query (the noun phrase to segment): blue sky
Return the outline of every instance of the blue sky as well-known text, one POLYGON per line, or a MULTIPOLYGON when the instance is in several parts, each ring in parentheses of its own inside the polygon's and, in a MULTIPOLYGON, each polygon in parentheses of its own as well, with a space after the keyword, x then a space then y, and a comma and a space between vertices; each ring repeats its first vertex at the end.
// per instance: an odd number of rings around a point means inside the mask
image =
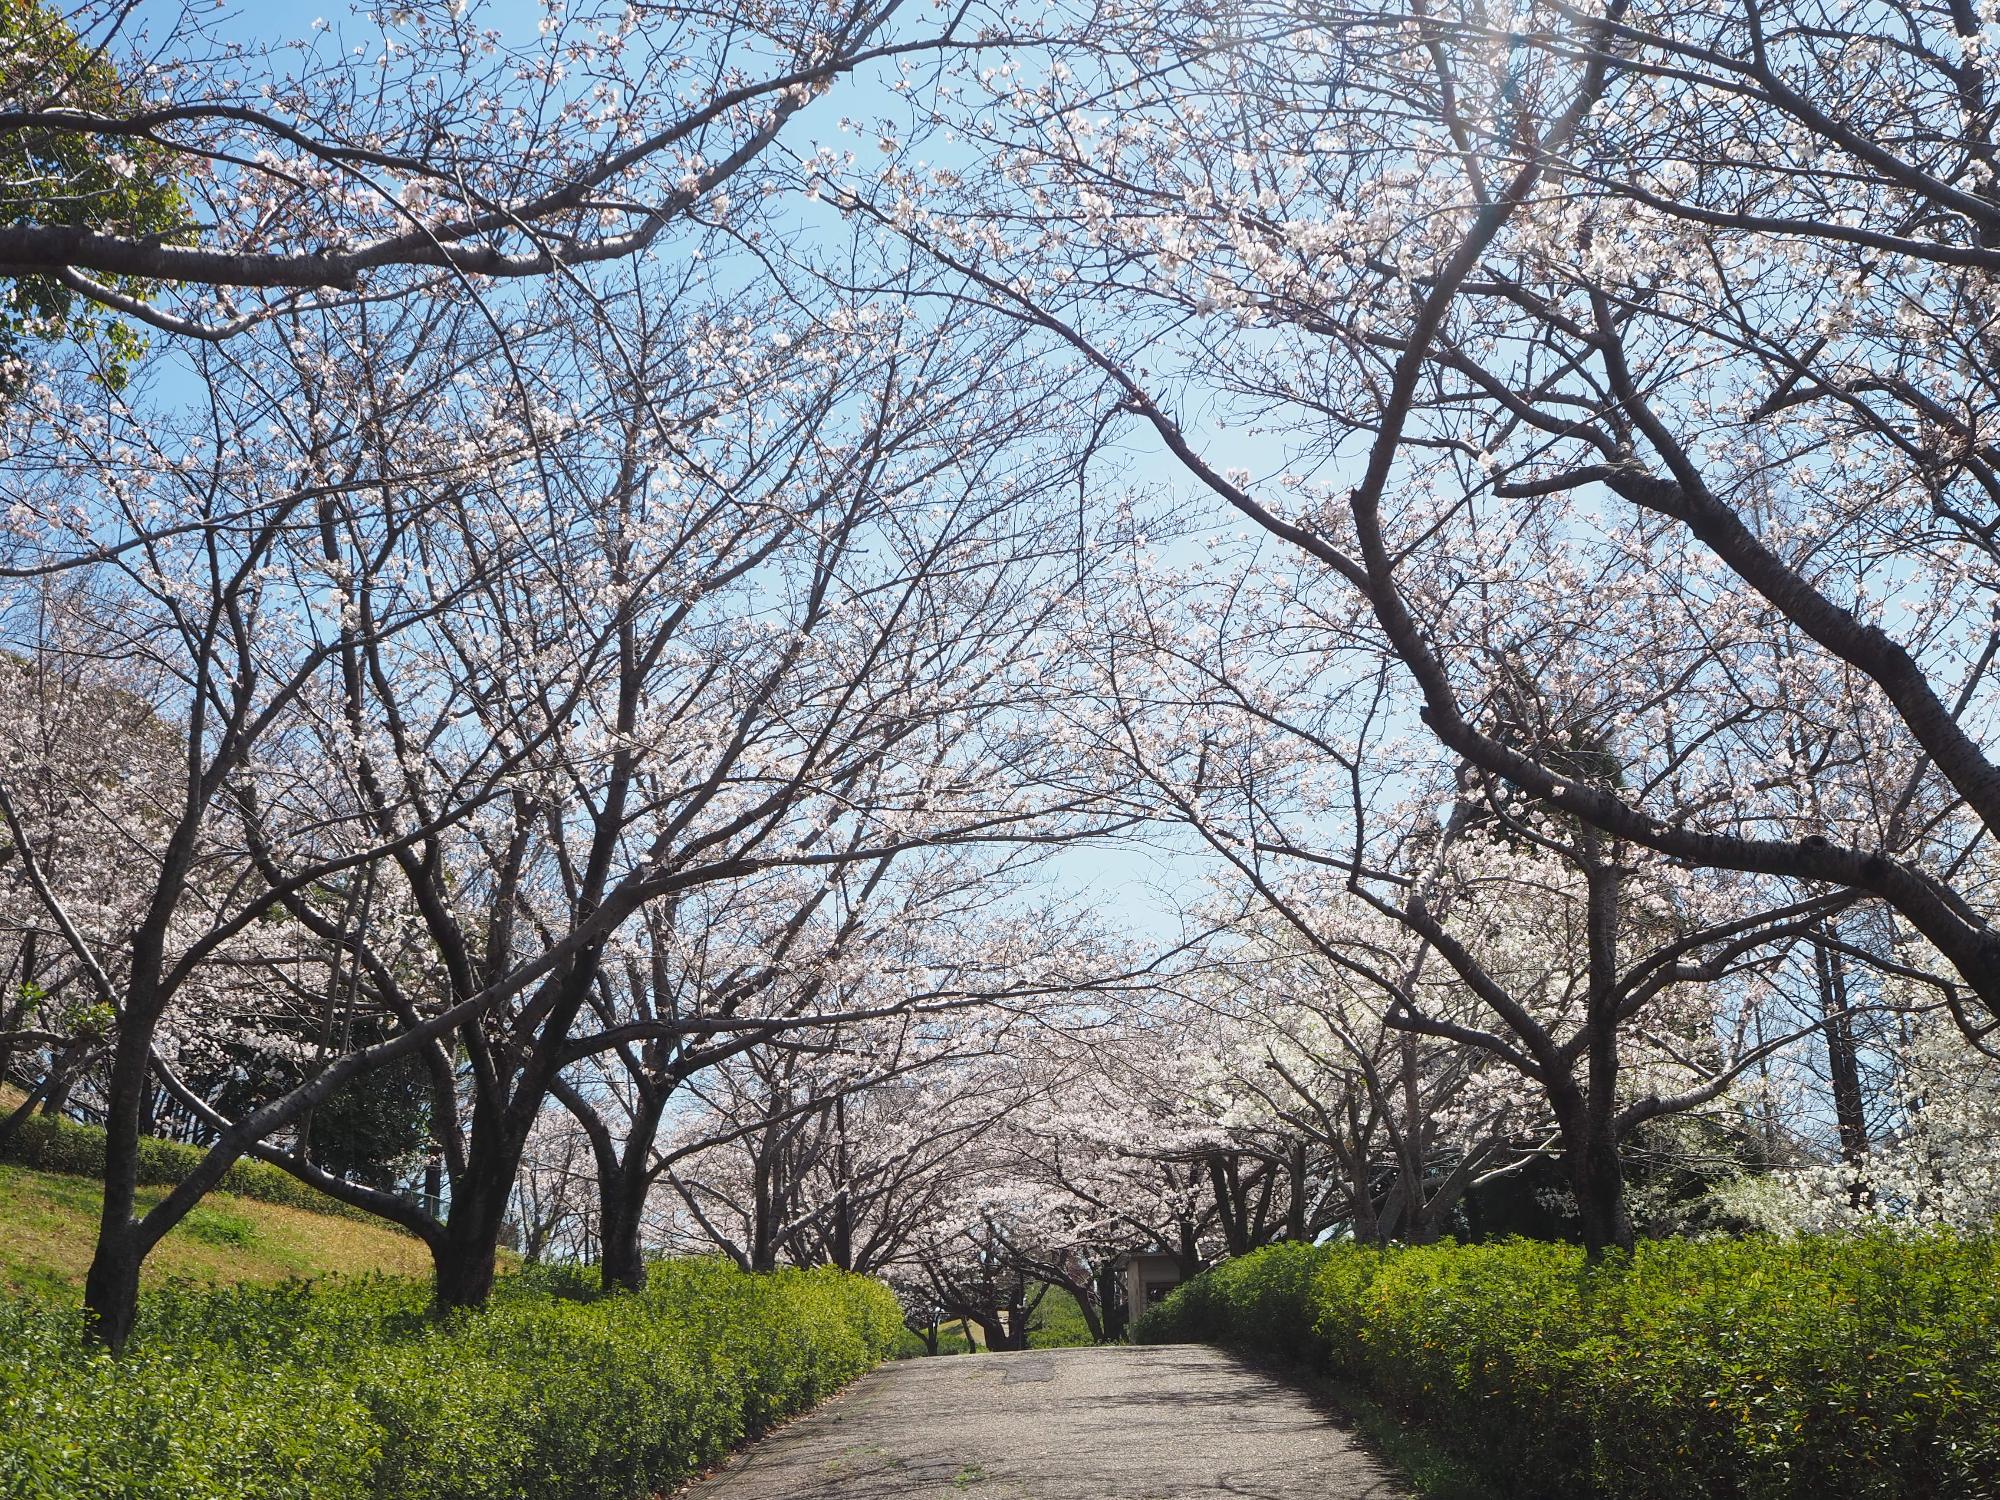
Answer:
MULTIPOLYGON (((1179 933, 1181 908, 1200 897, 1201 876, 1214 866, 1194 853, 1187 838, 1158 831, 1145 842, 1074 848, 1059 855, 1050 865, 1050 878, 1113 925, 1135 933, 1171 938, 1179 933)), ((326 23, 321 45, 346 50, 369 44, 380 33, 359 10, 332 0, 264 0, 258 4, 222 6, 202 19, 224 38, 251 43, 276 43, 315 36, 315 22, 326 23)), ((1143 423, 1128 420, 1119 429, 1100 479, 1106 489, 1133 487, 1149 491, 1197 524, 1234 532, 1241 527, 1214 496, 1191 481, 1143 423)), ((838 150, 872 148, 872 136, 843 131, 842 119, 911 121, 916 102, 887 88, 887 77, 860 76, 848 79, 806 109, 791 125, 780 147, 803 155, 823 144, 838 150)), ((1223 429, 1213 411, 1185 413, 1198 444, 1217 453, 1217 466, 1247 466, 1272 474, 1285 468, 1283 444, 1271 437, 1223 429)), ((533 41, 545 10, 536 0, 495 0, 478 8, 478 20, 525 44, 533 41)), ((162 2, 141 5, 127 35, 148 24, 170 25, 181 6, 162 2)), ((925 142, 922 154, 932 162, 957 156, 963 149, 934 138, 925 142)), ((821 232, 834 232, 831 220, 821 219, 821 232)))

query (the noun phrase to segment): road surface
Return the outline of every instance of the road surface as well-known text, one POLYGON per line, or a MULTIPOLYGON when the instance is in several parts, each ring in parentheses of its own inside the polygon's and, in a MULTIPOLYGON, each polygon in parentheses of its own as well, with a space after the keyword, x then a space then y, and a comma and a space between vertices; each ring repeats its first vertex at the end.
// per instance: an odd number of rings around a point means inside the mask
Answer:
POLYGON ((797 1422, 748 1447, 717 1474, 685 1490, 684 1500, 866 1500, 930 1497, 977 1500, 1406 1500, 1405 1494, 1344 1429, 1297 1390, 1202 1345, 1057 1350, 909 1360, 883 1367, 797 1422))

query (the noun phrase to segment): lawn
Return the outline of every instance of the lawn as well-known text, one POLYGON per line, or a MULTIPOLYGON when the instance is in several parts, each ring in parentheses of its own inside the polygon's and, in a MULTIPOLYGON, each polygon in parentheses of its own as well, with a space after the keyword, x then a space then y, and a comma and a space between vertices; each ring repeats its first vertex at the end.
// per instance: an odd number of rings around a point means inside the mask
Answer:
MULTIPOLYGON (((422 1241, 391 1227, 213 1192, 161 1242, 146 1261, 146 1278, 155 1284, 172 1277, 219 1283, 278 1280, 335 1273, 426 1274, 431 1262, 422 1241)), ((93 1179, 0 1165, 0 1287, 9 1292, 64 1293, 82 1284, 92 1253, 101 1201, 101 1188, 93 1179)), ((141 1211, 166 1195, 165 1186, 140 1189, 141 1211)))

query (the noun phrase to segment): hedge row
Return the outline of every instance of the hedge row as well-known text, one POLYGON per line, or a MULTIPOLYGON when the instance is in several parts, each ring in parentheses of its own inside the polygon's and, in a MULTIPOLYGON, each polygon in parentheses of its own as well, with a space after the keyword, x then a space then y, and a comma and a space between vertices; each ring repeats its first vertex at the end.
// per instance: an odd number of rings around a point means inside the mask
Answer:
POLYGON ((184 1288, 149 1296, 133 1346, 121 1362, 81 1352, 74 1310, 26 1300, 0 1304, 0 1495, 29 1500, 601 1500, 658 1495, 747 1437, 811 1403, 875 1364, 902 1325, 895 1299, 879 1282, 827 1270, 748 1275, 719 1260, 657 1265, 645 1294, 598 1297, 546 1277, 507 1277, 488 1308, 439 1323, 427 1317, 424 1284, 378 1278, 202 1292, 184 1288))
MULTIPOLYGON (((38 1114, 26 1118, 0 1148, 0 1160, 37 1170, 103 1179, 106 1135, 103 1128, 38 1114)), ((262 1201, 318 1212, 365 1218, 371 1217, 333 1199, 268 1163, 242 1158, 228 1168, 218 1190, 262 1201)), ((139 1182, 144 1185, 174 1186, 186 1178, 205 1156, 207 1148, 143 1136, 139 1142, 139 1182)))
POLYGON ((1140 1341, 1205 1340, 1308 1363, 1360 1386, 1512 1496, 1679 1500, 1705 1496, 1745 1500, 1839 1496, 1846 1500, 1993 1500, 2000 1495, 2000 1242, 1992 1237, 1877 1236, 1657 1242, 1591 1266, 1575 1248, 1523 1241, 1379 1251, 1349 1246, 1278 1246, 1223 1265, 1181 1288, 1134 1327, 1140 1341))

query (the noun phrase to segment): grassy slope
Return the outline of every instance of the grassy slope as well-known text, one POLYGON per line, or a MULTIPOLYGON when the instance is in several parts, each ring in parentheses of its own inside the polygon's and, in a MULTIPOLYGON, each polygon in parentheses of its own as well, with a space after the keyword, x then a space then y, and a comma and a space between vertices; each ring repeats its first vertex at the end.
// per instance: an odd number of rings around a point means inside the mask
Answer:
POLYGON ((1029 1320, 1029 1343, 1031 1348, 1060 1347, 1091 1344, 1092 1340, 1081 1310, 1072 1294, 1059 1287, 1051 1286, 1029 1320))
MULTIPOLYGON (((149 1283, 180 1277, 204 1282, 271 1281, 335 1273, 429 1274, 431 1260, 421 1241, 387 1225, 327 1215, 217 1192, 209 1194, 147 1257, 144 1274, 149 1283)), ((65 1293, 81 1286, 91 1259, 101 1205, 101 1187, 91 1178, 42 1172, 0 1162, 0 1293, 65 1293)), ((141 1213, 167 1194, 166 1187, 140 1187, 137 1198, 141 1213)), ((24 1097, 17 1088, 0 1084, 0 1113, 12 1109, 24 1097)))
MULTIPOLYGON (((178 1277, 213 1282, 258 1281, 336 1273, 426 1274, 430 1257, 420 1240, 389 1227, 216 1193, 203 1200, 149 1255, 144 1272, 149 1282, 178 1277)), ((80 1285, 91 1257, 101 1197, 96 1181, 0 1164, 0 1291, 63 1294, 80 1285)), ((165 1195, 166 1188, 140 1188, 141 1211, 165 1195)))

